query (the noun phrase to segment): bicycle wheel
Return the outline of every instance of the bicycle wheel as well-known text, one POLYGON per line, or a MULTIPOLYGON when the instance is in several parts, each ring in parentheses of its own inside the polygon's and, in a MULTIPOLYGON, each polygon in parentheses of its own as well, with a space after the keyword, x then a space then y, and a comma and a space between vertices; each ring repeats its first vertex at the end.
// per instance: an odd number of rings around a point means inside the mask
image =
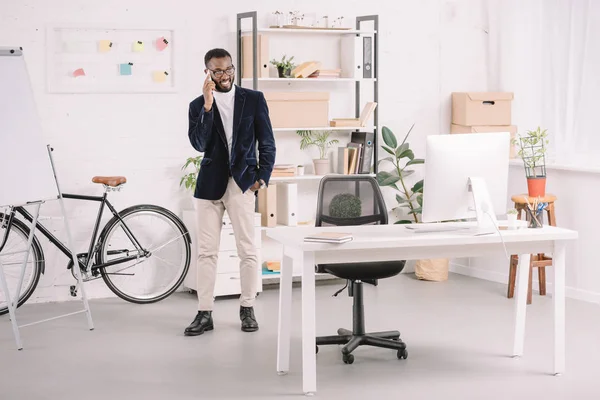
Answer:
MULTIPOLYGON (((30 230, 26 224, 15 218, 12 223, 10 231, 8 235, 7 242, 0 253, 0 261, 5 275, 10 296, 14 298, 21 274, 21 270, 28 242, 30 230)), ((33 293, 45 268, 44 262, 43 251, 37 237, 34 237, 29 252, 28 261, 25 267, 25 274, 19 297, 17 308, 26 302, 33 293)), ((8 314, 8 303, 4 293, 0 288, 0 315, 8 314)), ((0 227, 0 242, 5 235, 5 228, 0 227)), ((0 220, 2 216, 0 213, 0 220)))
POLYGON ((177 216, 167 209, 152 205, 138 205, 126 209, 118 213, 123 223, 115 217, 108 222, 99 238, 100 246, 96 258, 102 278, 113 293, 129 302, 140 304, 157 302, 171 295, 182 283, 189 269, 191 252, 190 236, 185 226, 177 216), (137 258, 122 262, 118 261, 133 255, 137 258), (110 262, 116 264, 103 267, 101 265, 110 262))

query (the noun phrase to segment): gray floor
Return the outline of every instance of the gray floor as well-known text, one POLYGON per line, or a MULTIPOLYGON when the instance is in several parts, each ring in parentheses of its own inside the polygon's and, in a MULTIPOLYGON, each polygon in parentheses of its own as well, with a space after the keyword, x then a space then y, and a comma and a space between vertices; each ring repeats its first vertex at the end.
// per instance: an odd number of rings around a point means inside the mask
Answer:
MULTIPOLYGON (((534 399, 600 399, 600 348, 596 348, 600 330, 600 313, 597 305, 567 299, 567 373, 557 378, 549 374, 552 363, 552 333, 551 298, 534 295, 534 303, 528 307, 527 334, 524 359, 511 359, 513 302, 505 297, 505 286, 452 274, 449 281, 442 283, 416 281, 413 275, 402 275, 382 282, 377 288, 370 286, 365 289, 368 331, 398 329, 409 348, 409 359, 399 361, 392 350, 359 347, 354 364, 344 366, 337 346, 321 347, 318 357, 318 399, 534 399)), ((196 305, 194 295, 179 293, 158 304, 143 307, 116 299, 91 301, 96 330, 87 332, 83 315, 79 315, 22 329, 25 350, 15 350, 8 319, 0 316, 0 400, 56 399, 110 399, 121 400, 214 399, 237 398, 270 399, 301 398, 301 367, 299 334, 294 332, 291 371, 287 376, 278 376, 275 371, 277 317, 277 290, 267 290, 260 295, 256 308, 261 330, 251 334, 240 332, 237 299, 217 300, 215 311, 216 330, 199 337, 184 337, 181 332, 194 316, 196 305)), ((318 285, 317 334, 332 334, 340 327, 351 327, 351 300, 345 291, 334 299, 330 295, 340 287, 337 283, 318 285)), ((73 303, 26 305, 19 312, 21 323, 71 311, 78 305, 73 303)), ((297 328, 300 309, 300 288, 295 288, 294 309, 297 328)))

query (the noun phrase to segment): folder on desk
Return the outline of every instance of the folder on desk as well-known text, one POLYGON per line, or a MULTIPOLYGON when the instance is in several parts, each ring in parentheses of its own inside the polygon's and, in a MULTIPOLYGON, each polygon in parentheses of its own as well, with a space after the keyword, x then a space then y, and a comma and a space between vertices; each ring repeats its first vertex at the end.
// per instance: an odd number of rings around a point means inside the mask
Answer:
POLYGON ((288 226, 297 226, 297 210, 298 196, 297 183, 278 183, 277 198, 277 223, 288 226))
POLYGON ((349 233, 339 232, 322 232, 312 235, 306 236, 304 239, 305 242, 311 242, 332 243, 345 243, 353 240, 353 235, 349 233))
POLYGON ((266 188, 260 189, 258 193, 258 211, 261 215, 261 225, 265 227, 275 227, 277 224, 277 193, 278 185, 271 184, 266 188))

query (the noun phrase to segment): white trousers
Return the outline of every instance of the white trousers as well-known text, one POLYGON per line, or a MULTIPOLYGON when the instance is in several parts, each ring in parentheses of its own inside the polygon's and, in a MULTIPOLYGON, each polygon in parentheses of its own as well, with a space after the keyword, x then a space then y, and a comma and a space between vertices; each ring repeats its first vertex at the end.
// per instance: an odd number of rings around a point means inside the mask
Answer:
POLYGON ((240 259, 240 277, 241 289, 240 302, 241 306, 249 307, 253 306, 257 292, 258 266, 256 246, 254 240, 254 227, 255 195, 250 189, 243 193, 231 176, 224 197, 216 201, 200 199, 195 199, 198 225, 198 252, 197 277, 198 311, 212 311, 214 302, 214 292, 217 270, 217 265, 224 211, 226 210, 231 221, 236 243, 238 255, 240 259))

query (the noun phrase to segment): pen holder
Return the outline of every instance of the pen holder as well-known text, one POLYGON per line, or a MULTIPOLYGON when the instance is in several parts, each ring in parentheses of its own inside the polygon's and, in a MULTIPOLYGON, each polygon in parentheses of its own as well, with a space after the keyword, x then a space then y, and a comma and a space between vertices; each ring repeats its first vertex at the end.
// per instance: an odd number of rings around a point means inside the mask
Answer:
POLYGON ((539 211, 534 214, 534 212, 528 208, 525 209, 527 216, 528 224, 528 228, 542 228, 543 226, 543 215, 542 210, 539 211))

